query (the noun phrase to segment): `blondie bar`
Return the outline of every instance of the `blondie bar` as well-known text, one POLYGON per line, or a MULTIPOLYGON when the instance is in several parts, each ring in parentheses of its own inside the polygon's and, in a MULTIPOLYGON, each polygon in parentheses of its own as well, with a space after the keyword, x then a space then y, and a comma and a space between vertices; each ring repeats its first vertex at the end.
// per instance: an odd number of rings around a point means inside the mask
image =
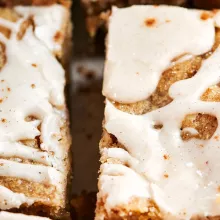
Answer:
MULTIPOLYGON (((0 210, 5 210, 35 215, 45 216, 58 219, 68 215, 67 204, 67 188, 70 172, 70 146, 69 123, 68 115, 64 97, 65 77, 65 70, 62 65, 66 63, 67 45, 71 38, 71 25, 69 8, 61 4, 52 4, 48 6, 23 6, 19 5, 11 7, 4 7, 0 8, 0 117, 0 210)), ((11 1, 14 3, 18 1, 11 1)))
POLYGON ((220 219, 220 177, 219 173, 220 149, 220 127, 218 123, 220 116, 220 88, 219 84, 220 74, 220 19, 219 11, 206 11, 194 10, 173 6, 134 6, 125 9, 113 8, 112 14, 109 20, 108 35, 106 43, 106 60, 105 64, 103 93, 106 99, 105 117, 103 123, 103 136, 100 143, 101 161, 98 198, 96 210, 96 220, 121 219, 168 220, 220 219))

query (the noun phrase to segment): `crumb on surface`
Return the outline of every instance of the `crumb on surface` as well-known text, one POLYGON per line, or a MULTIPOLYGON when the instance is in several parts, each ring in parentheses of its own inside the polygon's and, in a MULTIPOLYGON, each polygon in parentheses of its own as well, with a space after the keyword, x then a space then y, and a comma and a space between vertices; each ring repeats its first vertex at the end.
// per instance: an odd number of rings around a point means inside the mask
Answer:
POLYGON ((145 21, 145 25, 149 27, 153 27, 156 23, 156 19, 154 18, 147 18, 145 21))
POLYGON ((2 118, 1 121, 2 123, 6 123, 8 121, 4 118, 2 118))
POLYGON ((62 33, 59 31, 57 31, 54 36, 54 38, 53 38, 55 42, 60 42, 63 38, 62 33))
POLYGON ((213 17, 213 13, 209 12, 202 12, 200 16, 201 20, 205 20, 204 21, 209 19, 213 17))
POLYGON ((35 84, 31 84, 31 88, 36 88, 36 85, 35 84))

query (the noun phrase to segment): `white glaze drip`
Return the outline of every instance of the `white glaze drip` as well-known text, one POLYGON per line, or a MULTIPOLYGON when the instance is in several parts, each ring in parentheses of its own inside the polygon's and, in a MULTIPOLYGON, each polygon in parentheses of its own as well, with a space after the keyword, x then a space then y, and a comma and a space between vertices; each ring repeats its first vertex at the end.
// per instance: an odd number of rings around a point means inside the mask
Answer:
POLYGON ((0 209, 4 210, 12 208, 18 208, 24 203, 29 204, 27 205, 32 205, 34 203, 34 199, 28 198, 23 194, 19 193, 15 193, 5 187, 1 186, 0 187, 0 209))
POLYGON ((47 184, 55 185, 59 185, 63 183, 64 175, 63 177, 62 173, 51 167, 39 165, 25 164, 12 161, 3 159, 0 159, 0 176, 16 177, 22 179, 28 180, 29 181, 47 184))
POLYGON ((51 160, 53 160, 52 156, 47 153, 48 152, 43 152, 37 149, 23 145, 19 143, 1 142, 0 143, 0 155, 4 158, 16 157, 22 159, 26 159, 37 162, 47 165, 52 165, 51 162, 51 160))
MULTIPOLYGON (((112 148, 103 150, 102 154, 109 158, 118 159, 122 162, 129 165, 130 169, 120 164, 105 164, 100 179, 100 191, 99 196, 107 196, 105 207, 107 211, 116 206, 125 205, 135 196, 147 199, 153 199, 161 210, 165 220, 176 219, 183 219, 188 220, 195 215, 215 216, 220 215, 220 195, 219 191, 220 181, 219 169, 220 165, 220 149, 219 145, 220 129, 219 125, 210 140, 191 139, 184 142, 181 137, 181 124, 187 114, 201 113, 214 115, 220 123, 220 102, 205 102, 200 100, 201 95, 210 87, 219 83, 220 75, 220 47, 204 62, 195 76, 189 79, 176 82, 170 87, 169 94, 173 99, 171 103, 164 107, 142 115, 132 115, 119 110, 107 100, 106 103, 104 128, 116 137, 120 143, 124 145, 128 152, 122 149, 112 148), (155 129, 153 124, 163 124, 162 129, 155 129), (140 178, 134 178, 134 173, 140 178)), ((158 24, 158 30, 147 31, 147 36, 140 29, 139 25, 145 11, 144 17, 152 16, 162 19, 170 18, 171 22, 175 23, 175 19, 182 24, 181 28, 184 32, 183 37, 190 36, 193 40, 188 39, 190 54, 195 54, 200 51, 207 52, 213 44, 214 19, 208 19, 202 24, 197 18, 201 12, 173 7, 165 7, 142 6, 126 9, 121 9, 114 12, 110 22, 109 45, 106 68, 108 68, 108 62, 112 62, 113 55, 116 55, 113 66, 124 60, 134 52, 142 53, 143 57, 153 56, 151 66, 159 66, 160 72, 151 71, 151 76, 147 75, 149 65, 142 66, 145 73, 141 78, 144 84, 134 80, 130 76, 130 62, 125 65, 120 65, 122 72, 118 72, 114 67, 111 72, 105 72, 105 81, 119 84, 111 90, 107 90, 104 84, 104 94, 116 101, 123 101, 127 102, 140 100, 140 94, 146 97, 146 90, 150 93, 155 90, 158 82, 151 78, 161 76, 163 69, 161 63, 172 60, 166 58, 165 52, 169 54, 172 50, 177 52, 180 43, 174 42, 170 45, 166 38, 163 45, 156 44, 157 40, 173 36, 178 32, 177 26, 167 25, 163 28, 158 24), (123 28, 120 35, 126 44, 112 39, 116 37, 115 32, 122 22, 125 27, 126 37, 124 37, 123 28), (136 91, 144 85, 145 91, 137 95, 136 91), (160 59, 160 63, 156 62, 155 56, 164 54, 160 59), (185 26, 195 25, 195 31, 190 32, 190 28, 185 26), (123 58, 125 44, 129 45, 123 58), (143 46, 144 39, 148 39, 149 43, 143 46), (123 78, 126 69, 127 79, 123 78), (118 49, 117 54, 111 52, 118 49), (171 17, 176 13, 176 18, 171 17), (117 90, 121 85, 121 91, 117 90), (192 52, 195 48, 197 52, 192 52), (130 44, 127 43, 130 38, 130 44)), ((139 56, 134 63, 134 68, 139 68, 138 62, 143 59, 139 56)), ((185 131, 189 131, 193 134, 197 134, 197 131, 191 128, 185 128, 185 131)), ((182 44, 188 43, 180 37, 183 41, 182 44)))

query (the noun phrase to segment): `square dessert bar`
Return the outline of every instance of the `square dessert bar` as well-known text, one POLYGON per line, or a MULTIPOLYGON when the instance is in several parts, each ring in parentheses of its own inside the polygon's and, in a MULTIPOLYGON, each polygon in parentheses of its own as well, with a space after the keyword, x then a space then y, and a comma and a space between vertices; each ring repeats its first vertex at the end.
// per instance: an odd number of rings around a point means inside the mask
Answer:
POLYGON ((220 12, 192 10, 175 6, 133 6, 125 9, 113 8, 112 14, 109 20, 109 30, 106 45, 106 58, 104 74, 103 94, 106 98, 105 118, 103 124, 103 136, 100 143, 101 161, 100 174, 98 186, 99 190, 97 197, 96 220, 119 219, 169 220, 220 219, 220 177, 219 173, 220 161, 220 128, 218 120, 220 119, 220 24, 220 12))
POLYGON ((67 203, 67 186, 69 181, 70 169, 70 147, 69 122, 64 93, 65 81, 65 65, 67 62, 68 46, 71 40, 71 25, 69 8, 61 4, 54 4, 47 6, 19 6, 0 8, 0 210, 43 216, 59 219, 68 216, 67 203))
POLYGON ((186 0, 81 0, 82 5, 85 11, 86 23, 87 29, 91 37, 94 37, 99 29, 104 27, 105 28, 110 12, 112 6, 122 7, 126 7, 131 5, 140 4, 164 4, 179 5, 183 5, 188 1, 186 0))

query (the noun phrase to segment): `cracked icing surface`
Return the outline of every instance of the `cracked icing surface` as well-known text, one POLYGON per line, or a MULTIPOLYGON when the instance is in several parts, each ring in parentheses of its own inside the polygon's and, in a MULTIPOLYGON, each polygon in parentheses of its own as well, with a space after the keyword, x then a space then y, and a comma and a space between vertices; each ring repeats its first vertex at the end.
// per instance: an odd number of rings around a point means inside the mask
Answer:
MULTIPOLYGON (((220 216, 220 183, 219 166, 220 150, 219 146, 220 129, 218 122, 220 118, 219 89, 220 67, 220 48, 216 46, 214 51, 211 50, 214 44, 215 28, 219 26, 218 12, 210 13, 174 7, 161 6, 157 7, 151 6, 140 6, 114 10, 110 22, 110 27, 107 46, 108 50, 105 71, 105 79, 103 93, 107 96, 104 128, 123 147, 119 148, 114 145, 108 148, 101 144, 102 157, 106 158, 101 168, 98 199, 103 196, 105 200, 104 205, 108 214, 116 207, 125 207, 134 198, 154 200, 164 219, 189 219, 194 215, 211 216, 220 216), (162 73, 175 64, 176 60, 185 65, 196 55, 200 55, 203 59, 194 74, 190 77, 176 80, 169 85, 168 93, 171 100, 165 105, 143 112, 139 115, 135 115, 132 107, 127 107, 126 112, 120 111, 113 102, 133 103, 146 99, 156 90, 162 73), (180 57, 185 53, 193 55, 184 59, 180 57), (213 51, 207 56, 201 55, 209 51, 213 51), (119 26, 121 34, 116 36, 119 26), (181 26, 181 30, 177 27, 181 26)), ((162 83, 166 85, 166 80, 162 83)))
MULTIPOLYGON (((68 145, 63 146, 60 141, 62 140, 61 128, 66 126, 66 119, 64 92, 65 78, 63 68, 52 53, 58 47, 54 43, 54 38, 51 38, 60 27, 62 19, 60 15, 64 12, 62 6, 55 5, 47 8, 23 7, 16 7, 15 10, 24 16, 18 17, 15 22, 0 18, 0 25, 10 30, 10 37, 0 33, 1 50, 1 57, 4 58, 1 66, 0 75, 0 158, 0 175, 3 177, 21 178, 19 179, 38 183, 47 186, 51 185, 55 186, 54 200, 58 204, 64 193, 66 186, 66 178, 65 174, 67 170, 65 159, 67 158, 68 150, 68 145), (33 141, 34 146, 26 143, 33 141), (54 20, 55 15, 60 18, 54 20), (21 161, 23 161, 30 161, 27 163, 21 161), (46 27, 47 31, 43 31, 46 27)), ((19 208, 22 204, 31 205, 35 202, 42 201, 49 203, 38 196, 29 197, 22 193, 16 193, 4 186, 0 186, 0 209, 19 208)))

